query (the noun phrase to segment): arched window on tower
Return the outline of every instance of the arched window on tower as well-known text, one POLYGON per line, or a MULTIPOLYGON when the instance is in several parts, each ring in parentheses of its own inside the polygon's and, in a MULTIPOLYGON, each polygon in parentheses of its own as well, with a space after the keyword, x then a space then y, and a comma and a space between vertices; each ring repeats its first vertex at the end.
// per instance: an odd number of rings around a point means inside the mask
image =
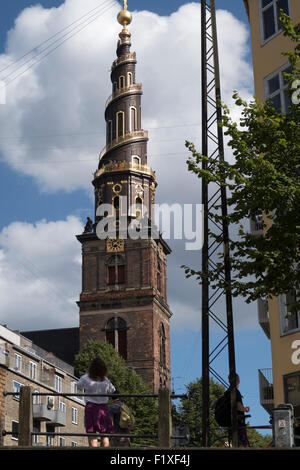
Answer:
POLYGON ((137 130, 137 111, 135 107, 130 107, 130 132, 133 132, 137 130))
POLYGON ((111 285, 120 284, 124 284, 125 282, 125 263, 123 257, 120 255, 116 254, 112 256, 111 257, 108 262, 108 284, 111 285))
POLYGON ((120 197, 118 196, 114 196, 113 199, 113 204, 115 215, 117 220, 119 219, 120 203, 120 197))
POLYGON ((119 111, 117 114, 116 119, 117 137, 121 137, 124 135, 125 131, 124 127, 125 123, 124 118, 124 113, 123 111, 119 111))
POLYGON ((157 267, 157 289, 160 293, 162 289, 161 275, 162 277, 161 264, 160 260, 158 260, 157 267))
POLYGON ((143 215, 143 201, 141 197, 137 197, 135 201, 136 213, 136 217, 142 217, 143 215))
POLYGON ((126 360, 127 358, 127 332, 128 328, 125 320, 120 317, 115 317, 110 319, 107 323, 105 328, 106 336, 106 341, 111 344, 120 355, 126 360))
POLYGON ((128 86, 132 85, 133 83, 133 76, 131 72, 128 72, 128 76, 127 74, 128 79, 127 82, 128 86))
POLYGON ((160 347, 160 365, 165 368, 166 366, 166 340, 165 331, 163 323, 162 324, 161 322, 159 331, 160 347))
POLYGON ((112 120, 108 121, 107 126, 107 143, 111 143, 112 141, 112 121, 110 121, 112 120))
POLYGON ((120 76, 119 79, 119 89, 123 89, 125 86, 125 78, 124 76, 120 76))

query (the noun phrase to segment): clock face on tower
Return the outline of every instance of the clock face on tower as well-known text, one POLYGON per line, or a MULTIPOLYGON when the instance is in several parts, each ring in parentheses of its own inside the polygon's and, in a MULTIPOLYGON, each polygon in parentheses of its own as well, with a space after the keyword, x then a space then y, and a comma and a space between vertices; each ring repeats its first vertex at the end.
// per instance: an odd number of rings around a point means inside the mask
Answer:
POLYGON ((107 238, 106 243, 106 251, 109 252, 120 252, 124 251, 124 239, 113 239, 107 238))

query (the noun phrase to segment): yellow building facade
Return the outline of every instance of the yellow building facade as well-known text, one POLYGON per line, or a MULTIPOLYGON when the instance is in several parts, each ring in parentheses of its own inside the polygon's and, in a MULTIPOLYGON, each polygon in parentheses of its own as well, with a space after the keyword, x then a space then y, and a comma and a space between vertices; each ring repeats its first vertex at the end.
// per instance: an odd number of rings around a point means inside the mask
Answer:
MULTIPOLYGON (((289 39, 283 36, 279 19, 281 9, 290 16, 295 24, 300 23, 300 0, 244 0, 250 24, 255 95, 259 101, 272 100, 275 108, 286 112, 289 104, 289 98, 286 91, 286 85, 282 73, 289 68, 288 59, 282 53, 292 50, 293 44, 289 39)), ((273 407, 277 407, 281 403, 291 403, 294 407, 295 416, 300 419, 300 312, 292 317, 287 317, 287 306, 289 293, 272 299, 267 302, 260 301, 258 306, 259 316, 259 321, 271 343, 272 361, 272 371, 264 370, 259 371, 261 403, 268 412, 272 412, 273 407)), ((254 229, 258 234, 261 227, 256 225, 254 229)))

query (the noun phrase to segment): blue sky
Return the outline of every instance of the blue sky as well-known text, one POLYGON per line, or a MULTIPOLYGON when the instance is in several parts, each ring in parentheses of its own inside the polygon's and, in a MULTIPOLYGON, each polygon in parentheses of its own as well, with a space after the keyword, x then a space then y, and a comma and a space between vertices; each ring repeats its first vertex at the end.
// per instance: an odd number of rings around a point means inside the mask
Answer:
MULTIPOLYGON (((2 250, 6 271, 16 286, 26 285, 25 296, 17 300, 14 292, 0 306, 0 322, 14 329, 39 329, 52 327, 50 306, 33 303, 34 288, 32 278, 36 283, 44 281, 38 288, 50 299, 50 293, 54 293, 59 307, 66 310, 65 315, 60 314, 57 327, 76 326, 77 319, 75 302, 80 290, 69 299, 68 285, 63 278, 58 284, 59 272, 70 266, 76 256, 76 274, 70 273, 70 285, 80 281, 80 246, 75 239, 76 232, 89 214, 93 214, 93 203, 90 191, 92 172, 96 167, 98 154, 103 142, 104 125, 102 100, 94 108, 91 103, 109 95, 109 64, 114 60, 117 35, 104 32, 107 45, 92 57, 89 66, 97 61, 97 72, 100 79, 87 87, 89 76, 80 76, 80 82, 85 87, 84 104, 80 109, 82 120, 79 124, 69 111, 74 102, 64 93, 57 98, 55 87, 55 67, 63 72, 57 76, 61 83, 69 72, 72 79, 72 86, 76 87, 76 76, 80 74, 80 61, 73 61, 71 43, 77 48, 84 37, 81 33, 66 43, 63 53, 59 49, 35 67, 41 84, 46 82, 44 95, 55 96, 55 104, 44 96, 43 101, 35 98, 36 88, 30 85, 31 102, 22 97, 12 112, 0 108, 1 129, 0 134, 0 206, 1 210, 0 229, 0 269, 2 250), (67 248, 60 244, 65 229, 71 225, 74 232, 69 232, 70 242, 67 248), (80 166, 80 158, 94 159, 86 173, 84 165, 80 166), (55 165, 58 158, 70 160, 69 164, 55 165), (19 148, 23 143, 30 148, 19 156, 19 148), (72 163, 77 157, 80 170, 75 170, 72 163), (63 258, 63 253, 70 250, 70 256, 66 263, 63 258), (58 245, 56 262, 50 255, 58 245), (51 152, 52 146, 58 147, 54 158, 51 152), (49 245, 43 252, 41 239, 49 245), (64 53, 71 57, 70 61, 64 61, 64 53), (80 182, 81 167, 84 176, 80 182), (32 239, 24 239, 29 233, 32 239), (16 269, 20 277, 15 279, 16 269), (48 122, 44 113, 49 113, 48 122), (92 154, 87 155, 90 146, 92 154), (59 126, 55 121, 61 119, 59 126)), ((151 166, 157 168, 160 185, 158 197, 170 202, 174 199, 200 203, 200 189, 198 183, 190 179, 192 189, 185 191, 189 183, 176 180, 182 176, 179 170, 174 175, 174 192, 168 189, 170 167, 168 157, 171 150, 162 150, 164 139, 188 138, 197 140, 200 132, 200 103, 186 118, 182 111, 185 104, 185 96, 178 100, 178 107, 167 114, 168 102, 173 104, 176 88, 170 90, 170 96, 148 82, 149 71, 154 72, 147 64, 147 40, 134 41, 139 35, 139 21, 160 21, 159 17, 137 16, 132 26, 134 45, 138 53, 138 72, 140 81, 144 84, 145 127, 151 130, 152 143, 150 148, 153 155, 151 166), (179 131, 187 122, 192 125, 179 131)), ((184 280, 178 266, 200 261, 201 253, 186 252, 174 241, 171 245, 173 252, 169 259, 168 283, 170 307, 174 312, 171 340, 172 374, 176 392, 184 392, 184 385, 201 375, 201 336, 200 319, 201 289, 191 281, 184 280)), ((236 334, 236 365, 241 378, 240 390, 251 409, 251 424, 268 424, 268 415, 259 404, 258 385, 258 369, 271 367, 270 344, 257 324, 256 305, 247 306, 240 298, 235 304, 236 334)), ((220 36, 229 38, 236 49, 236 56, 224 47, 221 69, 226 98, 237 87, 250 96, 252 92, 251 54, 248 21, 242 0, 216 0, 216 8, 226 10, 232 15, 223 15, 220 36), (231 68, 238 70, 230 76, 231 68), (244 80, 240 71, 242 67, 244 71, 244 80)), ((35 20, 49 8, 64 5, 63 1, 43 0, 39 2, 21 0, 2 3, 0 9, 0 52, 10 54, 14 60, 58 31, 61 26, 40 35, 33 27, 32 39, 25 17, 16 29, 13 24, 24 8, 38 4, 44 7, 36 13, 35 20), (13 28, 8 41, 7 32, 13 28)), ((137 11, 148 10, 160 15, 170 15, 189 2, 178 0, 151 1, 128 0, 128 9, 137 11)), ((198 44, 190 53, 185 68, 189 67, 187 90, 195 83, 190 103, 197 102, 200 85, 198 44)), ((226 354, 221 357, 217 367, 219 373, 226 377, 228 368, 226 354)), ((165 80, 169 69, 161 63, 154 75, 157 80, 165 80)), ((197 27, 187 7, 182 14, 190 22, 186 35, 197 27)), ((169 47, 158 40, 157 48, 152 51, 152 61, 157 59, 161 49, 169 47)), ((160 22, 158 37, 162 37, 169 24, 160 22)), ((101 42, 101 29, 103 25, 100 20, 95 38, 101 42)), ((82 13, 73 15, 78 18, 90 9, 82 6, 82 13)), ((6 59, 3 54, 0 71, 4 68, 6 59)), ((0 270, 0 291, 6 283, 4 278, 2 283, 0 270)), ((168 37, 171 45, 174 22, 168 37)), ((22 84, 13 89, 22 92, 22 84)), ((178 25, 180 17, 173 17, 178 25)), ((177 166, 178 155, 173 154, 177 166)), ((24 87, 30 86, 24 80, 24 87)))

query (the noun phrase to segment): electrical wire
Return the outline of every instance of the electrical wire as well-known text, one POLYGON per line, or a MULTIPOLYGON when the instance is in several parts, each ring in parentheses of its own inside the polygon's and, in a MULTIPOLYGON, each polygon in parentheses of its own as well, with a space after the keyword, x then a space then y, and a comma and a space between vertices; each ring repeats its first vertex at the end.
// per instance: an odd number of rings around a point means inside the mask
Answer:
POLYGON ((75 24, 80 21, 85 17, 92 13, 92 12, 101 8, 108 0, 105 0, 102 4, 89 11, 78 19, 73 22, 56 33, 46 40, 42 42, 26 53, 2 69, 0 69, 0 74, 11 67, 19 62, 33 52, 34 52, 39 48, 56 37, 56 36, 60 34, 75 24))
MULTIPOLYGON (((5 77, 2 78, 2 80, 7 86, 14 82, 18 78, 34 66, 39 63, 45 58, 55 51, 67 41, 76 35, 88 26, 106 13, 115 5, 114 1, 108 5, 102 9, 100 13, 94 14, 90 17, 93 18, 86 24, 76 31, 70 36, 66 37, 62 42, 61 39, 68 35, 72 31, 77 28, 77 27, 72 30, 65 35, 55 41, 51 44, 45 48, 38 54, 34 58, 30 59, 23 64, 20 68, 21 68, 29 62, 35 59, 35 61, 26 68, 9 80, 7 82, 6 79, 15 73, 18 69, 12 72, 5 77), (59 44, 48 51, 46 54, 42 55, 41 54, 51 47, 59 41, 59 44)), ((86 20, 82 23, 84 23, 88 20, 86 20)))

